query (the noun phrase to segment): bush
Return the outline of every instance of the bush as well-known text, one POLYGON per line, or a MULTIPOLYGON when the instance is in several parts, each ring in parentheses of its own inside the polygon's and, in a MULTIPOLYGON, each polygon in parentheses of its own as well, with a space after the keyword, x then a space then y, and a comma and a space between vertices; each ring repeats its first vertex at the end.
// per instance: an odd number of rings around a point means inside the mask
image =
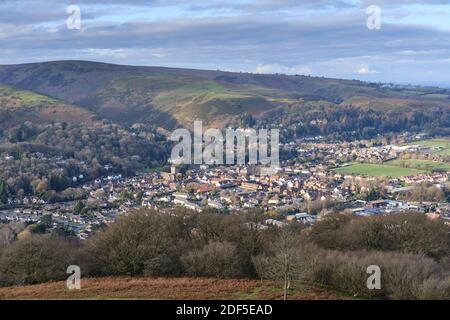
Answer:
POLYGON ((267 245, 272 239, 269 234, 258 227, 258 223, 262 222, 265 217, 260 210, 251 210, 244 212, 237 213, 230 215, 224 215, 213 212, 204 211, 195 215, 190 221, 191 225, 191 241, 189 249, 196 248, 201 248, 211 242, 227 242, 235 246, 236 252, 234 259, 237 260, 242 268, 242 276, 253 278, 256 274, 252 262, 252 256, 257 255, 262 253, 267 245))
POLYGON ((428 300, 450 300, 450 275, 446 274, 448 275, 441 277, 433 277, 424 281, 419 288, 417 294, 417 299, 428 300))
POLYGON ((181 258, 185 271, 188 275, 197 276, 218 277, 216 278, 239 277, 242 269, 238 259, 236 259, 236 247, 229 242, 225 241, 226 242, 211 242, 199 250, 194 250, 183 256, 181 258))
POLYGON ((406 213, 407 214, 388 215, 351 219, 344 215, 328 217, 314 226, 310 234, 310 239, 315 243, 324 248, 345 251, 351 250, 355 251, 362 250, 393 251, 418 254, 423 254, 434 259, 439 260, 448 256, 450 252, 450 247, 448 235, 450 228, 440 221, 430 220, 424 214, 406 213))
POLYGON ((176 224, 176 216, 164 215, 157 212, 144 210, 139 212, 134 212, 129 216, 120 218, 106 230, 98 233, 88 240, 82 253, 83 268, 91 275, 99 276, 124 275, 136 276, 145 274, 158 276, 163 275, 175 275, 181 272, 179 257, 183 251, 183 233, 174 230, 172 224, 176 224))
POLYGON ((342 230, 349 224, 352 219, 351 215, 333 213, 325 216, 322 220, 315 224, 309 232, 309 240, 310 240, 321 247, 329 249, 339 249, 345 246, 347 244, 342 242, 342 230))
POLYGON ((75 244, 61 238, 53 236, 36 235, 17 241, 4 249, 0 258, 0 283, 3 285, 18 285, 33 284, 50 281, 61 280, 67 278, 66 270, 69 265, 74 264, 74 257, 78 248, 75 244))
POLYGON ((11 242, 15 240, 16 240, 18 234, 24 230, 26 226, 27 225, 23 222, 10 222, 6 224, 0 223, 0 248, 4 246, 6 246, 11 242))
POLYGON ((450 298, 446 291, 447 287, 434 280, 442 275, 442 270, 439 265, 431 259, 419 255, 388 252, 368 252, 364 251, 343 253, 338 251, 324 250, 316 250, 313 254, 314 263, 312 273, 312 280, 337 290, 344 291, 356 296, 372 298, 409 299, 418 299, 434 295, 443 299, 450 298), (381 270, 381 289, 368 290, 367 285, 367 280, 370 275, 366 273, 369 265, 378 265, 381 270))

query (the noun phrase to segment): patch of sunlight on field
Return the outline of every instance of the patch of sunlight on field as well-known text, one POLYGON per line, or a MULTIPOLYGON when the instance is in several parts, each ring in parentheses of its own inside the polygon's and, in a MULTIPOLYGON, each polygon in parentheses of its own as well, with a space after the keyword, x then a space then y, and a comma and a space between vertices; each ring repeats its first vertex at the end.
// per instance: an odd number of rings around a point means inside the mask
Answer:
POLYGON ((408 144, 411 145, 418 145, 431 148, 435 148, 434 152, 432 153, 435 153, 439 155, 450 155, 450 138, 438 138, 434 139, 428 140, 415 141, 408 144))
POLYGON ((405 168, 393 166, 377 164, 353 164, 348 166, 334 169, 335 172, 343 174, 349 174, 366 176, 383 177, 398 177, 414 175, 426 172, 427 171, 410 168, 405 168))
POLYGON ((450 164, 448 163, 440 162, 436 161, 424 160, 409 159, 407 160, 397 160, 389 161, 384 163, 385 165, 403 167, 408 168, 412 168, 422 170, 432 171, 433 170, 450 170, 450 164))

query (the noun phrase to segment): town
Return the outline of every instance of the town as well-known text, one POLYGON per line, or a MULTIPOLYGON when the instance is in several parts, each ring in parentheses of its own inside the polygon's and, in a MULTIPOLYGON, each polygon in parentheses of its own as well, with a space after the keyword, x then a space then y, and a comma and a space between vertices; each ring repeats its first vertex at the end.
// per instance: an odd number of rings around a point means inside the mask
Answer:
MULTIPOLYGON (((196 211, 211 210, 224 214, 229 214, 239 210, 260 209, 267 212, 267 221, 259 227, 282 226, 293 219, 309 226, 331 211, 336 210, 354 215, 365 216, 412 211, 426 214, 433 219, 443 219, 450 223, 450 207, 448 203, 449 177, 450 168, 446 164, 438 170, 426 170, 410 169, 412 174, 395 174, 391 176, 360 174, 349 169, 356 166, 379 166, 400 173, 405 167, 384 164, 410 158, 412 153, 417 157, 434 158, 435 150, 414 143, 373 146, 359 142, 340 143, 327 143, 320 137, 280 144, 281 153, 295 151, 296 157, 280 161, 280 168, 274 172, 263 166, 253 165, 169 165, 130 177, 124 177, 120 174, 111 174, 80 185, 81 200, 51 203, 38 197, 31 196, 20 199, 9 199, 9 204, 0 211, 0 221, 19 221, 32 226, 46 221, 48 231, 59 229, 85 240, 100 228, 112 222, 119 216, 141 207, 165 210, 180 206, 196 211), (411 194, 417 186, 422 186, 438 197, 427 199, 415 199, 411 194)), ((60 159, 61 164, 66 163, 60 159)))

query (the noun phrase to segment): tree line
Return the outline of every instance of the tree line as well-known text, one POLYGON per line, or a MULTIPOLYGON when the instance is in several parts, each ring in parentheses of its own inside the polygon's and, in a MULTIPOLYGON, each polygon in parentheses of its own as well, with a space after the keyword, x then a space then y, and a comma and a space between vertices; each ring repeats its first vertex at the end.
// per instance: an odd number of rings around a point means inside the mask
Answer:
POLYGON ((61 123, 56 123, 43 125, 26 122, 0 132, 0 187, 0 203, 6 203, 8 197, 14 197, 21 198, 28 195, 37 195, 49 200, 57 201, 63 199, 71 200, 79 198, 71 192, 67 195, 61 193, 70 188, 75 188, 84 182, 109 174, 134 175, 137 171, 165 163, 168 152, 168 148, 165 138, 150 127, 135 128, 126 128, 104 121, 90 126, 61 123))
POLYGON ((404 110, 396 109, 385 110, 347 105, 338 106, 317 102, 312 105, 308 104, 294 105, 280 111, 276 118, 268 118, 259 121, 262 126, 282 124, 284 129, 279 138, 283 141, 292 141, 293 137, 301 138, 307 136, 332 136, 335 140, 346 141, 359 140, 376 138, 380 134, 386 134, 406 132, 427 132, 432 135, 445 136, 450 135, 450 109, 442 107, 424 107, 416 106, 404 110))

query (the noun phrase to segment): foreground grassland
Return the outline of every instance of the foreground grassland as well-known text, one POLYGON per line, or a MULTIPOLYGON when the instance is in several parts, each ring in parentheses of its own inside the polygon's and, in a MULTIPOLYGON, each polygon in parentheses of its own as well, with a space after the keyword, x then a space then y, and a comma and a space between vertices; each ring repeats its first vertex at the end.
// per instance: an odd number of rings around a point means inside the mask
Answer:
POLYGON ((409 144, 411 145, 419 145, 435 149, 434 152, 435 153, 439 155, 450 155, 450 138, 439 138, 435 139, 419 141, 416 141, 412 143, 409 144))
POLYGON ((414 175, 422 173, 427 171, 411 168, 406 168, 395 166, 390 165, 372 164, 361 164, 357 163, 344 167, 334 169, 337 173, 346 174, 350 174, 367 176, 382 177, 398 177, 414 175))
MULTIPOLYGON (((249 280, 231 280, 196 278, 142 278, 119 277, 115 278, 94 278, 82 279, 80 290, 67 290, 65 282, 56 282, 27 286, 0 288, 0 299, 93 299, 97 300, 112 299, 168 299, 185 300, 189 299, 200 300, 235 300, 273 300, 282 299, 282 284, 271 281, 249 280)), ((324 289, 305 285, 297 285, 290 291, 290 299, 301 300, 326 300, 347 299, 344 296, 324 289)))

